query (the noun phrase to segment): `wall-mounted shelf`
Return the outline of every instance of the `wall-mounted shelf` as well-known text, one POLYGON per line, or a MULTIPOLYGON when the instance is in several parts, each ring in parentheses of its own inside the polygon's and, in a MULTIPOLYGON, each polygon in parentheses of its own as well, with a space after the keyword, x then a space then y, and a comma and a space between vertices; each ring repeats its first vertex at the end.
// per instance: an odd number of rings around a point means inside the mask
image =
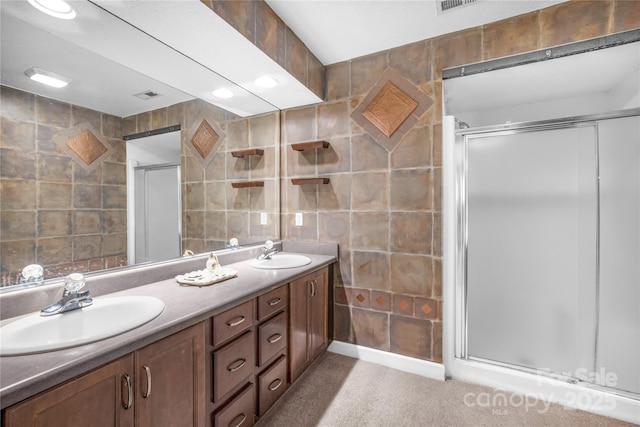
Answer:
POLYGON ((232 156, 238 158, 242 158, 246 156, 258 155, 261 156, 264 154, 264 150, 255 148, 253 149, 248 149, 233 151, 231 152, 232 156))
POLYGON ((329 142, 323 141, 311 141, 313 142, 296 143, 291 145, 292 150, 301 151, 309 149, 316 149, 320 148, 325 149, 329 148, 329 142))
POLYGON ((242 181, 238 182, 232 182, 231 184, 233 188, 239 188, 260 187, 264 187, 264 181, 242 181))
POLYGON ((329 178, 296 178, 298 179, 293 179, 291 180, 293 185, 315 185, 320 184, 322 185, 327 184, 331 181, 330 180, 329 178))

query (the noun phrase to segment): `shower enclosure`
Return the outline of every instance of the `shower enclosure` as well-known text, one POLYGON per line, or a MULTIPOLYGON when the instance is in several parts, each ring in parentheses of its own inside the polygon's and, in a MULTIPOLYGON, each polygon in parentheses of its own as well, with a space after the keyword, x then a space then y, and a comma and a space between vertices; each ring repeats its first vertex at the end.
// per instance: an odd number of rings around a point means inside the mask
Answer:
POLYGON ((447 375, 602 414, 640 423, 640 80, 640 29, 627 33, 443 71, 443 213, 443 276, 445 341, 444 356, 447 375))
POLYGON ((457 140, 461 163, 459 169, 461 235, 462 271, 459 296, 462 307, 458 323, 464 338, 457 356, 565 378, 567 381, 605 387, 640 398, 640 199, 640 118, 635 116, 570 123, 553 123, 513 130, 487 130, 463 134, 457 140))

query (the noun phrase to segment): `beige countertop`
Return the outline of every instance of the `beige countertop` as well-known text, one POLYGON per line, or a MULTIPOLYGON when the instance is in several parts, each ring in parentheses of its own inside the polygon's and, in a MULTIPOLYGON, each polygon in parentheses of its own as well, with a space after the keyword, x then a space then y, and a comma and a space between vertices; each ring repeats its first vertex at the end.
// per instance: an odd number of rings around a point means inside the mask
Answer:
MULTIPOLYGON (((157 297, 165 303, 165 309, 157 318, 131 331, 97 342, 62 350, 31 355, 0 357, 0 402, 2 409, 40 392, 91 370, 213 316, 240 303, 260 295, 336 261, 335 256, 304 253, 311 258, 311 263, 303 267, 274 270, 263 270, 250 267, 250 260, 239 261, 224 266, 238 270, 238 277, 206 287, 187 287, 178 285, 174 278, 135 287, 106 295, 111 296, 143 295, 157 297)), ((2 324, 10 323, 13 319, 6 319, 2 324)))

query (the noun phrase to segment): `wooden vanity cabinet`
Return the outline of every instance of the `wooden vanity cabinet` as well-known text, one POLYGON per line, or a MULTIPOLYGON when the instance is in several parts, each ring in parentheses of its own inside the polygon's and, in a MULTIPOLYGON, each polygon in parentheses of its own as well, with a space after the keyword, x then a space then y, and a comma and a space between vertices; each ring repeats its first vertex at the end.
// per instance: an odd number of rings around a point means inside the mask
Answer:
POLYGON ((289 350, 289 379, 292 384, 315 358, 319 356, 328 346, 328 266, 322 269, 294 281, 290 285, 289 350))
POLYGON ((211 322, 211 362, 208 377, 210 424, 215 427, 239 426, 246 427, 253 425, 257 417, 263 414, 287 388, 286 379, 286 369, 288 310, 288 285, 284 285, 267 293, 214 316, 211 322))
POLYGON ((129 395, 129 390, 134 391, 127 386, 125 374, 132 387, 134 379, 132 377, 134 360, 133 355, 128 355, 101 367, 89 373, 73 379, 12 406, 4 410, 3 425, 7 427, 52 426, 133 427, 134 421, 133 394, 129 395))
POLYGON ((201 323, 149 345, 134 353, 136 369, 136 426, 143 427, 167 426, 204 427, 205 423, 204 407, 205 391, 204 324, 201 323))
POLYGON ((179 426, 204 426, 204 401, 205 397, 204 370, 204 325, 200 323, 143 348, 133 353, 5 409, 3 423, 7 427, 50 426, 130 427, 179 426))

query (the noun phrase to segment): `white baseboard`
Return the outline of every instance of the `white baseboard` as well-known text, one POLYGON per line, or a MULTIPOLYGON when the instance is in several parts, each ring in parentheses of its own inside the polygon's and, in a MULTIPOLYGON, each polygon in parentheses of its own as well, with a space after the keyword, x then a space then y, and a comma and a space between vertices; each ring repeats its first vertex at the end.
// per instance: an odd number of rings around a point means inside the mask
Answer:
POLYGON ((361 360, 429 378, 444 381, 445 379, 445 370, 444 365, 393 353, 338 341, 334 341, 328 346, 328 351, 361 360))

